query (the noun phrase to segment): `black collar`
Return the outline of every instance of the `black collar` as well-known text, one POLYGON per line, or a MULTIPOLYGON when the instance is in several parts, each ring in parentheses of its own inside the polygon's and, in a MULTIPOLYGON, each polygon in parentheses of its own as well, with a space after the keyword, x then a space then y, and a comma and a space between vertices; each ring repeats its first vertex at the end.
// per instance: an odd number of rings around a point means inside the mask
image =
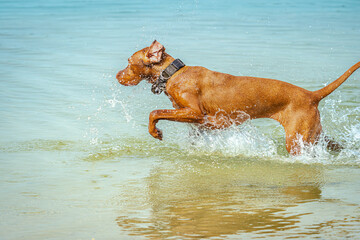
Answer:
POLYGON ((166 84, 167 82, 171 77, 174 74, 180 69, 186 65, 179 59, 175 59, 165 70, 164 69, 161 73, 159 77, 153 84, 151 90, 154 94, 161 94, 166 88, 166 84))

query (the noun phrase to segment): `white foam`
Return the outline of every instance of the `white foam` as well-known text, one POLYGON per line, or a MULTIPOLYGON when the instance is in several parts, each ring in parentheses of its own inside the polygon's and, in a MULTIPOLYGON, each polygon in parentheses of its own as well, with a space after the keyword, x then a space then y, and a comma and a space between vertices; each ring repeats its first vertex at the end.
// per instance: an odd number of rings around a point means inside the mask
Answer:
POLYGON ((212 154, 219 153, 227 157, 232 157, 241 155, 248 156, 255 156, 264 157, 275 156, 277 153, 275 141, 260 132, 259 129, 252 125, 250 121, 248 121, 239 126, 232 126, 224 130, 209 130, 203 131, 195 130, 195 133, 190 134, 190 141, 186 141, 185 145, 188 150, 193 153, 212 154))

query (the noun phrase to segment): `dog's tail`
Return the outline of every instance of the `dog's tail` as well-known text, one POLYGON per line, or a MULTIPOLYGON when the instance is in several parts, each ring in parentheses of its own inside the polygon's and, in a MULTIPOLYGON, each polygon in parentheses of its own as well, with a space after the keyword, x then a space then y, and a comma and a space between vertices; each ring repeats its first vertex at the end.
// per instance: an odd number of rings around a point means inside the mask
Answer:
POLYGON ((319 90, 313 92, 314 94, 315 101, 319 102, 321 100, 330 94, 336 89, 354 72, 360 67, 360 62, 358 62, 350 68, 341 76, 339 78, 323 88, 319 90))

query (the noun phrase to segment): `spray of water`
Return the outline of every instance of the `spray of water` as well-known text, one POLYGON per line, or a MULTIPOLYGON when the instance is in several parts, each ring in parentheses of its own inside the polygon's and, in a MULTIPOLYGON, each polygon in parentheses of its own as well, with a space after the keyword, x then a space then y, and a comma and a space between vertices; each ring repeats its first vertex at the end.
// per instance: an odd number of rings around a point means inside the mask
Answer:
POLYGON ((239 126, 233 125, 226 129, 222 130, 202 130, 191 128, 189 130, 189 135, 186 142, 185 140, 181 146, 181 147, 193 154, 201 154, 206 155, 217 154, 221 154, 225 157, 231 157, 243 155, 244 156, 269 157, 277 155, 277 149, 275 141, 259 131, 256 127, 251 124, 251 121, 247 121, 239 126))

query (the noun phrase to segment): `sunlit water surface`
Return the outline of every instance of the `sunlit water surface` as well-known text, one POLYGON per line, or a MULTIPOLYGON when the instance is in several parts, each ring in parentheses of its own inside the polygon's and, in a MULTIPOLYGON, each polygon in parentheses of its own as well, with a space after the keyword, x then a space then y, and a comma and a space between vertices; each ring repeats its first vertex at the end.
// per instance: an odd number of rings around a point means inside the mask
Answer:
POLYGON ((198 65, 226 73, 280 79, 311 90, 319 89, 334 80, 360 59, 360 4, 357 0, 339 1, 175 1, 57 1, 0 1, 0 197, 0 239, 211 239, 288 238, 355 239, 360 237, 360 71, 356 72, 334 93, 322 101, 319 108, 325 133, 343 145, 344 149, 339 152, 331 152, 324 147, 324 142, 304 149, 303 156, 290 157, 284 148, 284 129, 273 120, 257 120, 223 131, 206 132, 199 135, 191 134, 191 127, 183 123, 161 122, 157 125, 164 131, 164 140, 160 142, 147 133, 148 114, 155 109, 171 108, 171 103, 164 95, 156 96, 151 93, 149 85, 144 82, 136 87, 119 86, 114 78, 115 74, 127 65, 127 58, 156 39, 165 45, 168 53, 190 65, 198 65))

